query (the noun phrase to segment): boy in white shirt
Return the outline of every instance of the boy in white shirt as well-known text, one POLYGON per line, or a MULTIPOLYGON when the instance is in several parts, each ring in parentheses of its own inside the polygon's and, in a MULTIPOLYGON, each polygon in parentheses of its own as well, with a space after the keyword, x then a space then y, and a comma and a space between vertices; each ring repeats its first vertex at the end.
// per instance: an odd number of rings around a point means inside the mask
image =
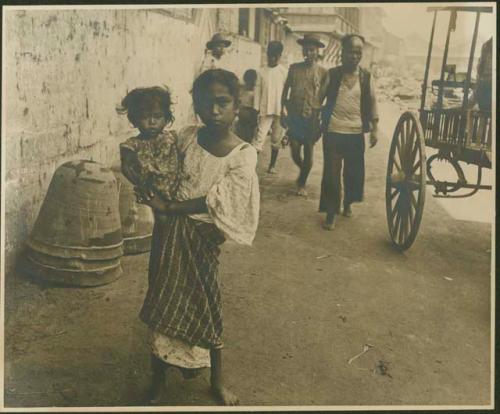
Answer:
POLYGON ((256 137, 253 143, 258 152, 262 151, 267 135, 271 129, 271 159, 267 172, 272 174, 276 172, 275 168, 281 143, 283 136, 283 129, 280 123, 281 105, 281 98, 284 86, 287 76, 287 69, 280 65, 279 63, 283 50, 283 44, 278 41, 272 41, 268 43, 267 52, 267 66, 262 68, 259 73, 255 90, 255 108, 259 113, 256 137))

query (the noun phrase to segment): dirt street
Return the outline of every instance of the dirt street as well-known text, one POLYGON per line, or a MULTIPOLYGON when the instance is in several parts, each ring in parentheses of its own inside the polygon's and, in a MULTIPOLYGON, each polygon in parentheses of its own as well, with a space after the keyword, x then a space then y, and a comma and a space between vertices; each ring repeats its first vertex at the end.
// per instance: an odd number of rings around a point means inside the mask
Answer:
MULTIPOLYGON (((404 254, 394 251, 389 242, 385 213, 385 173, 389 141, 400 111, 392 104, 381 104, 381 142, 373 149, 367 149, 366 200, 353 207, 353 218, 340 218, 333 233, 321 229, 322 214, 317 213, 322 162, 321 145, 317 145, 308 199, 293 195, 293 185, 297 172, 287 151, 280 154, 278 175, 265 174, 269 148, 259 162, 262 199, 261 221, 253 248, 225 244, 220 262, 225 316, 225 369, 233 390, 240 396, 242 405, 350 405, 489 404, 490 392, 490 224, 453 219, 428 193, 422 225, 414 246, 404 254), (353 360, 349 360, 362 352, 365 344, 367 351, 353 360)), ((146 287, 147 254, 123 258, 124 277, 107 286, 83 289, 49 287, 17 275, 6 284, 5 403, 7 407, 34 406, 138 406, 149 378, 146 329, 137 317, 146 287)), ((203 376, 187 382, 177 372, 171 377, 164 405, 214 405, 208 391, 208 371, 203 376)))

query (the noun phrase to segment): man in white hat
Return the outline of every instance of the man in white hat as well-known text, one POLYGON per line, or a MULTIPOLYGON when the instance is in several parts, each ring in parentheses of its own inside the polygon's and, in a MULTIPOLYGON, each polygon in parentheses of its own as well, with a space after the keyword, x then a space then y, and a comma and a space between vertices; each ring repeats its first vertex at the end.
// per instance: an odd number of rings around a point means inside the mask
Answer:
POLYGON ((301 196, 307 196, 305 188, 307 179, 313 164, 313 146, 320 136, 320 111, 326 92, 326 87, 328 83, 328 70, 318 64, 319 50, 325 46, 315 34, 305 34, 303 38, 296 41, 301 45, 304 58, 303 62, 292 64, 289 69, 287 78, 283 89, 281 117, 284 126, 290 139, 292 157, 300 172, 297 182, 297 194, 301 196), (301 148, 303 148, 303 158, 301 154, 301 148))
POLYGON ((212 37, 206 44, 206 50, 204 58, 200 69, 198 75, 209 69, 227 69, 225 59, 225 49, 231 45, 231 41, 227 39, 220 33, 215 33, 212 37))

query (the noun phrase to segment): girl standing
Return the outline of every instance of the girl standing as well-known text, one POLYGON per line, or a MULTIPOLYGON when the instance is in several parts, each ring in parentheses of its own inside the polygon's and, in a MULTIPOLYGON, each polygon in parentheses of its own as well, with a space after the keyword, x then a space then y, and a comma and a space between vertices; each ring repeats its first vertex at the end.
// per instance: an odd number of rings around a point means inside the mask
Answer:
POLYGON ((221 405, 234 405, 238 403, 237 397, 227 389, 222 370, 222 327, 221 300, 218 276, 218 264, 219 246, 228 238, 242 244, 251 245, 257 228, 259 212, 259 187, 255 170, 257 157, 255 149, 231 132, 231 125, 237 113, 239 93, 238 79, 233 73, 220 69, 204 71, 195 81, 192 92, 194 108, 204 125, 188 127, 180 131, 178 145, 183 158, 183 171, 175 201, 165 200, 150 191, 137 190, 139 201, 150 206, 155 214, 155 222, 149 272, 149 288, 139 317, 149 326, 153 368, 152 402, 157 401, 164 381, 166 368, 178 367, 187 379, 196 375, 200 368, 211 367, 211 390, 221 405))

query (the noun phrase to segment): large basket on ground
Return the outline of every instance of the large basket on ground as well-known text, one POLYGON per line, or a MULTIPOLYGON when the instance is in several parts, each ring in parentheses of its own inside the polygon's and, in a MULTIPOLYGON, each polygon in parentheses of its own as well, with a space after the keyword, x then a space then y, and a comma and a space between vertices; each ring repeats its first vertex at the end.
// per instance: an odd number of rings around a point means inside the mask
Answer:
POLYGON ((154 217, 150 207, 137 203, 135 194, 132 185, 121 172, 119 167, 113 167, 112 169, 120 185, 119 198, 119 208, 122 230, 124 246, 124 252, 126 255, 143 253, 151 250, 151 241, 154 222, 154 217))
POLYGON ((31 234, 28 239, 25 265, 28 272, 33 275, 52 282, 80 286, 94 286, 108 283, 118 278, 122 273, 120 258, 123 254, 123 239, 119 211, 119 194, 117 180, 111 170, 95 162, 86 160, 69 161, 61 166, 55 172, 31 234))

